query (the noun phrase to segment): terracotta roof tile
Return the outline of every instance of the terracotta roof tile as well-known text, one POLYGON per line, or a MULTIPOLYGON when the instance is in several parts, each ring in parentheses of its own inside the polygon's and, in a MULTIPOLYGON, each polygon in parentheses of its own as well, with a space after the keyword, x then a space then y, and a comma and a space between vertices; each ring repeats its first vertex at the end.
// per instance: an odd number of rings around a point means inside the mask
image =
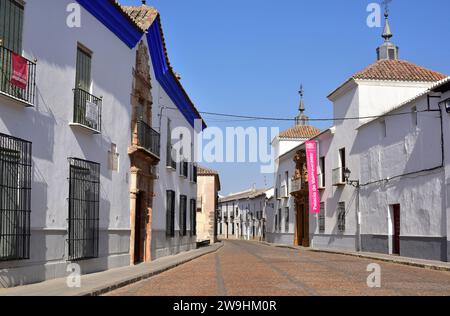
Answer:
POLYGON ((143 30, 147 30, 155 20, 158 15, 158 11, 154 8, 146 5, 139 6, 122 6, 123 11, 143 30))
POLYGON ((207 167, 198 166, 197 173, 198 175, 209 176, 214 176, 219 174, 218 172, 212 169, 206 168, 207 167))
POLYGON ((430 82, 433 82, 441 80, 448 77, 440 73, 433 71, 406 61, 400 60, 381 60, 367 67, 361 71, 356 73, 351 77, 354 79, 377 80, 400 81, 430 82))
POLYGON ((312 138, 316 136, 320 133, 320 129, 317 128, 312 126, 306 126, 298 125, 300 126, 295 126, 284 131, 279 134, 280 139, 281 138, 303 138, 308 139, 312 138))

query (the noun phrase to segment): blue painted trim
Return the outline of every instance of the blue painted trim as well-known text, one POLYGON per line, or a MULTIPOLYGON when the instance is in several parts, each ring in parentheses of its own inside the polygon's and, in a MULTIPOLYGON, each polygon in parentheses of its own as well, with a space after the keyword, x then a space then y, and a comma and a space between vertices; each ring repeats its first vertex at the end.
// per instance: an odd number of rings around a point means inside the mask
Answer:
POLYGON ((135 47, 143 35, 143 32, 139 30, 137 26, 132 23, 116 6, 111 0, 76 0, 79 4, 95 17, 120 39, 131 49, 135 47))
POLYGON ((189 98, 179 82, 175 77, 168 64, 165 52, 165 49, 163 41, 163 34, 161 28, 160 19, 159 15, 147 31, 147 40, 155 74, 157 80, 180 111, 193 128, 195 119, 201 119, 203 123, 202 129, 206 129, 206 124, 196 110, 192 102, 189 98))

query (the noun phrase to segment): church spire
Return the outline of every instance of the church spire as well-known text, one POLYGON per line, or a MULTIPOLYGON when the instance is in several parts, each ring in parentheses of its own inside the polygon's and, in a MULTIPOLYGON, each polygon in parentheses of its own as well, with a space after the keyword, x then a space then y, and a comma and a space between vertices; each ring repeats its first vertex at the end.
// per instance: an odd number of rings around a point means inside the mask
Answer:
POLYGON ((302 86, 301 84, 299 93, 300 97, 299 113, 295 120, 297 126, 301 125, 302 126, 308 125, 309 117, 305 115, 304 92, 303 84, 302 86))
POLYGON ((385 15, 385 23, 382 38, 384 38, 384 42, 381 46, 377 48, 377 58, 380 62, 380 60, 397 60, 399 57, 399 48, 390 41, 393 36, 390 25, 389 18, 389 7, 388 5, 391 0, 384 0, 385 10, 384 17, 385 15))

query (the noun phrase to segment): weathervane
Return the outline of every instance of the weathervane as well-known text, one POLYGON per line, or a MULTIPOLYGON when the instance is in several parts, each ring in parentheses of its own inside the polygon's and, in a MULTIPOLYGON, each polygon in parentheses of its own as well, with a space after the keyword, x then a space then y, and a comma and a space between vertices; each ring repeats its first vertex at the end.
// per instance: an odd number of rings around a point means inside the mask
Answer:
POLYGON ((382 4, 385 8, 385 15, 386 17, 389 16, 389 4, 393 1, 391 0, 383 0, 382 3, 382 4))

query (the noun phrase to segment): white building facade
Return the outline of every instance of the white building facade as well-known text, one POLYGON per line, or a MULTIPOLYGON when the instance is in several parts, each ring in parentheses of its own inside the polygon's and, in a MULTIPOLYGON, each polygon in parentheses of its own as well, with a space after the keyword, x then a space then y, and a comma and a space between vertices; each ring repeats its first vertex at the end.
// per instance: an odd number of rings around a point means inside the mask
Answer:
POLYGON ((233 239, 256 240, 262 240, 265 234, 266 226, 266 221, 264 217, 266 204, 266 189, 251 189, 246 191, 229 195, 225 197, 220 198, 218 203, 219 207, 218 225, 217 230, 219 239, 233 239))
MULTIPOLYGON (((313 139, 318 142, 318 163, 324 175, 325 184, 321 187, 321 214, 309 218, 311 247, 389 253, 403 256, 446 261, 447 256, 448 239, 447 235, 448 223, 445 182, 447 178, 443 171, 446 135, 441 130, 441 115, 438 104, 446 98, 429 89, 447 77, 442 74, 398 59, 398 48, 390 42, 391 34, 387 18, 384 34, 385 42, 378 50, 378 61, 354 75, 328 97, 333 103, 335 127, 313 139)), ((447 115, 442 116, 444 131, 447 115)))
POLYGON ((8 287, 68 276, 67 266, 72 263, 79 264, 82 274, 100 271, 149 260, 195 247, 195 233, 191 230, 196 198, 195 165, 191 159, 180 174, 168 169, 166 161, 167 116, 173 121, 173 128, 181 126, 194 136, 194 120, 201 118, 170 68, 167 57, 163 60, 155 58, 165 53, 159 14, 152 8, 145 6, 138 7, 152 13, 142 22, 112 0, 90 1, 78 0, 74 10, 73 1, 30 1, 25 4, 20 1, 1 0, 0 24, 11 23, 10 27, 2 29, 0 51, 2 76, 0 81, 0 161, 2 165, 0 188, 0 286, 8 287), (25 62, 27 76, 19 73, 19 83, 12 83, 12 71, 25 62), (80 12, 80 27, 69 27, 68 15, 80 12), (174 193, 175 207, 167 207, 168 190, 174 193), (146 165, 134 165, 134 154, 138 151, 146 165), (135 94, 138 81, 146 83, 141 87, 146 87, 138 99, 135 94), (144 186, 147 190, 140 205, 135 199, 144 186), (134 261, 138 247, 142 249, 141 257, 134 261), (135 210, 143 206, 139 221, 135 210), (14 54, 21 56, 14 67, 14 54), (172 109, 161 114, 163 106, 172 109), (167 227, 174 228, 173 232, 167 233, 167 227), (148 185, 139 184, 143 178, 148 185))

